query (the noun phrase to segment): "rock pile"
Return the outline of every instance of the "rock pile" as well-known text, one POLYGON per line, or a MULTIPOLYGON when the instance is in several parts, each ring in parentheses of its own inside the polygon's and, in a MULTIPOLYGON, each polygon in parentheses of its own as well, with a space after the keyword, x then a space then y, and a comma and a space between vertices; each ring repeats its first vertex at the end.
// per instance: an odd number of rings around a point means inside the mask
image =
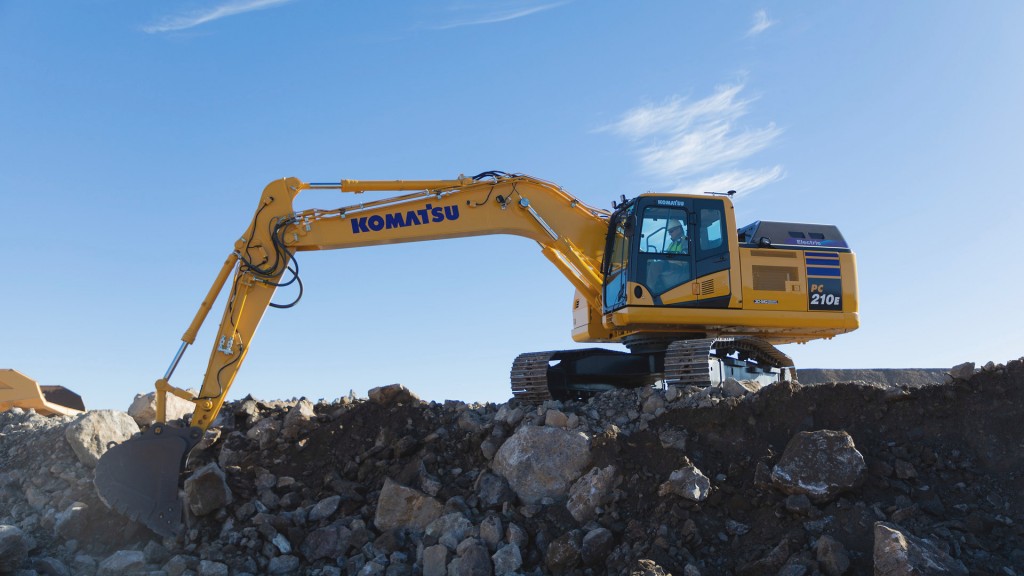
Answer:
POLYGON ((1024 360, 977 370, 961 367, 946 385, 904 386, 832 383, 807 386, 789 382, 754 391, 740 384, 713 389, 621 390, 582 401, 472 405, 459 402, 424 403, 400 385, 373 390, 368 399, 342 398, 333 402, 239 400, 224 407, 222 417, 193 454, 182 490, 187 518, 178 538, 162 538, 105 508, 91 484, 96 451, 132 432, 136 422, 126 414, 91 412, 77 418, 46 418, 19 409, 0 414, 0 574, 202 576, 256 574, 350 575, 633 574, 717 575, 967 574, 1024 575, 1024 453, 1019 423, 1024 419, 1024 360))

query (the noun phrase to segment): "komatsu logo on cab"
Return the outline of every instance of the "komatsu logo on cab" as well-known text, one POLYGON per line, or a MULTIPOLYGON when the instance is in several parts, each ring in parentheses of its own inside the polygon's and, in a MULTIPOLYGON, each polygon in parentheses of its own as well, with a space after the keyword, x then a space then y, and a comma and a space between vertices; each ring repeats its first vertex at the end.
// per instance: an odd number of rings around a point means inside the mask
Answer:
POLYGON ((355 234, 366 232, 420 225, 442 222, 446 220, 457 220, 459 216, 459 209, 457 205, 439 206, 435 207, 428 203, 424 208, 417 210, 411 210, 404 212, 397 212, 384 215, 377 215, 366 217, 356 217, 351 220, 352 230, 355 234))

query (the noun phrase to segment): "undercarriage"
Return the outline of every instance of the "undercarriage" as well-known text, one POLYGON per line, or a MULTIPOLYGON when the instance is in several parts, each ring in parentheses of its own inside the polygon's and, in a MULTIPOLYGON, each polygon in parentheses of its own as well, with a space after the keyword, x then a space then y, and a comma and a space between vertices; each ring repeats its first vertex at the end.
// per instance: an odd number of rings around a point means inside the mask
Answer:
POLYGON ((764 340, 752 337, 720 337, 718 338, 666 339, 646 341, 627 352, 596 348, 525 353, 515 359, 511 372, 512 393, 515 398, 531 402, 585 398, 608 390, 649 386, 719 386, 727 379, 752 380, 765 385, 793 378, 795 374, 793 360, 764 340))

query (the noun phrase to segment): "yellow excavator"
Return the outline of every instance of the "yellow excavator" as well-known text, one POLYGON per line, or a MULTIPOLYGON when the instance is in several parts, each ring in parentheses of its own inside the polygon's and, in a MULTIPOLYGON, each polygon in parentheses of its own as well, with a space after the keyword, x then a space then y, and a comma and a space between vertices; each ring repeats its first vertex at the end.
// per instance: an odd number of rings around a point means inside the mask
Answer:
POLYGON ((855 256, 836 227, 831 225, 760 221, 737 228, 730 193, 698 195, 650 193, 612 203, 613 211, 592 208, 553 183, 524 175, 492 171, 452 180, 304 182, 294 178, 275 180, 264 189, 252 220, 223 265, 164 376, 157 381, 157 422, 140 435, 108 450, 98 463, 94 482, 102 499, 110 506, 165 536, 176 534, 182 517, 177 485, 189 454, 219 413, 266 308, 292 306, 270 302, 277 288, 294 284, 302 294, 296 255, 301 252, 496 234, 513 234, 536 240, 543 254, 574 286, 572 338, 577 342, 623 344, 629 351, 593 348, 525 353, 514 360, 511 370, 512 395, 526 401, 578 398, 620 387, 697 385, 714 386, 729 378, 770 383, 795 376, 794 363, 774 345, 830 338, 859 327, 855 256), (200 390, 196 397, 168 381, 225 285, 229 293, 200 390), (388 192, 404 194, 333 209, 294 210, 293 199, 306 190, 339 190, 346 193, 388 192), (173 394, 196 404, 187 428, 165 423, 166 394, 173 394))

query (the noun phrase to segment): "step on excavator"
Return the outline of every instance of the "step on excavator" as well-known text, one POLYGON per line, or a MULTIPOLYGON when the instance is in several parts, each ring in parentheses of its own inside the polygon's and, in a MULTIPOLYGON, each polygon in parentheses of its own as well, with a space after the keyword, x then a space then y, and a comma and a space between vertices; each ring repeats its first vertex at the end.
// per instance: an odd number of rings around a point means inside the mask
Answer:
POLYGON ((524 175, 493 171, 452 180, 303 182, 292 177, 271 182, 264 190, 251 222, 226 259, 163 377, 157 380, 157 422, 141 434, 109 449, 100 459, 94 480, 99 494, 108 505, 164 536, 177 534, 183 513, 177 486, 188 455, 218 415, 266 308, 293 306, 270 302, 277 288, 296 284, 300 299, 302 288, 296 256, 302 252, 497 234, 517 235, 536 240, 541 252, 576 289, 572 305, 572 337, 575 342, 624 345, 628 352, 600 347, 525 353, 514 359, 511 370, 512 396, 528 402, 586 397, 609 389, 651 386, 716 386, 730 378, 768 384, 795 377, 794 362, 774 346, 832 337, 855 330, 859 324, 855 257, 835 225, 758 221, 741 228, 736 225, 731 193, 696 195, 649 193, 612 203, 613 211, 591 207, 551 182, 524 175), (229 294, 198 396, 170 384, 171 376, 225 286, 229 294), (403 193, 339 208, 295 210, 292 202, 301 191, 338 190, 344 193, 403 193), (173 394, 196 404, 189 423, 178 427, 165 421, 166 394, 173 394))

